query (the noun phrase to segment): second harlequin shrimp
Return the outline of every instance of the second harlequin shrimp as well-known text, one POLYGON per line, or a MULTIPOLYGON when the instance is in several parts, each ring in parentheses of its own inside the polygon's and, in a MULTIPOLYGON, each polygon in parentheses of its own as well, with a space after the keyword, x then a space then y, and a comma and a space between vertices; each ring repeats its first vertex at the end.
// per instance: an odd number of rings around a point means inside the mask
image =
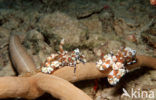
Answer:
POLYGON ((112 71, 109 73, 107 79, 108 77, 108 82, 112 85, 116 85, 119 81, 121 77, 125 75, 125 73, 129 72, 128 71, 125 66, 125 65, 132 64, 136 62, 136 51, 128 47, 124 48, 123 48, 119 50, 118 51, 115 55, 111 53, 106 55, 103 55, 102 59, 101 59, 96 63, 96 67, 101 71, 103 71, 111 67, 112 71))

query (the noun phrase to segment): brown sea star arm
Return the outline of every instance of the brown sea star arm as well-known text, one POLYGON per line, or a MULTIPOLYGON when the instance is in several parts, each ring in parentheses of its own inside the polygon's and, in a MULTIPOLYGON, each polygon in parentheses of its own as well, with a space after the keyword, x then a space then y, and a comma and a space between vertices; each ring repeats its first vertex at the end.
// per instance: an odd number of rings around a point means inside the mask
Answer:
POLYGON ((103 72, 101 72, 96 68, 96 64, 92 62, 84 64, 78 64, 77 66, 76 73, 73 73, 74 68, 72 67, 66 66, 68 67, 64 67, 56 71, 51 75, 54 75, 60 77, 71 82, 74 82, 82 80, 93 79, 106 77, 110 71, 110 69, 107 70, 103 72))
POLYGON ((10 41, 9 46, 10 56, 15 68, 18 72, 20 74, 28 72, 34 72, 36 70, 34 61, 33 60, 28 54, 25 49, 21 44, 18 36, 16 35, 11 35, 10 37, 10 41))
POLYGON ((131 70, 132 68, 132 70, 139 67, 148 67, 154 69, 156 69, 156 58, 148 56, 137 55, 136 57, 137 61, 137 62, 131 65, 126 66, 127 68, 131 70))
POLYGON ((82 91, 67 81, 58 77, 51 75, 49 75, 41 73, 38 73, 30 77, 0 77, 0 98, 7 98, 20 97, 29 99, 33 99, 38 97, 42 95, 42 94, 46 92, 51 94, 53 96, 62 100, 92 100, 91 98, 82 91))

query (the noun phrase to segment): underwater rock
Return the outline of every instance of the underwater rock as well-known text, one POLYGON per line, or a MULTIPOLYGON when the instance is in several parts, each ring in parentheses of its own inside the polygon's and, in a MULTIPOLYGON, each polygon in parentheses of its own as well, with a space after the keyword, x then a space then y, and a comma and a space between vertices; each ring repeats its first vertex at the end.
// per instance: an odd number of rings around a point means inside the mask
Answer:
POLYGON ((96 94, 96 96, 95 100, 119 100, 118 97, 119 99, 119 95, 112 95, 115 93, 116 89, 114 88, 104 88, 103 90, 99 90, 96 94))
MULTIPOLYGON (((73 45, 77 45, 82 43, 82 40, 85 40, 85 37, 86 31, 77 20, 69 16, 64 13, 59 12, 55 12, 52 14, 43 15, 39 21, 39 23, 38 24, 41 29, 41 30, 43 34, 44 35, 48 38, 49 37, 54 38, 55 36, 55 40, 57 40, 64 38, 65 41, 69 41, 65 43, 68 43, 66 44, 73 45)), ((49 42, 51 45, 54 40, 53 40, 49 42)))
POLYGON ((39 40, 44 41, 44 38, 42 34, 36 30, 34 29, 35 30, 31 30, 27 32, 26 38, 29 40, 39 40))
POLYGON ((148 29, 149 30, 144 31, 141 35, 142 39, 145 43, 151 47, 156 48, 156 30, 155 32, 156 27, 155 29, 156 25, 153 25, 153 26, 148 29))
POLYGON ((8 38, 10 34, 10 31, 8 29, 1 27, 0 28, 0 38, 4 37, 2 38, 8 38))
POLYGON ((10 32, 8 29, 1 27, 0 28, 0 49, 6 46, 7 45, 9 41, 8 42, 9 38, 10 32))
POLYGON ((112 33, 113 31, 112 32, 113 28, 114 24, 113 26, 114 20, 114 14, 112 10, 110 9, 103 11, 99 14, 99 19, 102 23, 102 28, 104 33, 112 33))
POLYGON ((156 36, 154 36, 147 34, 142 34, 143 41, 149 45, 151 47, 156 48, 156 36))
POLYGON ((110 52, 111 51, 115 51, 121 47, 122 47, 122 43, 118 41, 113 40, 108 42, 108 46, 107 50, 110 52))
POLYGON ((4 27, 8 29, 16 29, 17 28, 19 24, 18 20, 14 18, 10 18, 7 22, 3 24, 3 28, 4 27))
POLYGON ((98 5, 98 7, 96 3, 88 2, 90 3, 87 3, 83 5, 79 5, 76 15, 77 15, 77 18, 85 18, 97 13, 101 12, 103 10, 103 6, 102 5, 98 5))
POLYGON ((97 14, 101 12, 104 8, 104 2, 100 0, 96 1, 92 0, 70 0, 72 1, 67 1, 66 4, 66 6, 64 6, 63 12, 67 12, 66 13, 75 17, 79 19, 84 19, 89 17, 95 14, 97 14))
POLYGON ((8 63, 9 59, 8 49, 9 41, 10 30, 6 29, 7 28, 0 27, 0 70, 1 68, 1 67, 6 65, 8 63))
POLYGON ((127 35, 126 38, 128 41, 135 43, 137 43, 137 40, 135 35, 133 34, 129 34, 131 35, 127 35))
POLYGON ((0 76, 12 76, 16 75, 15 71, 14 71, 12 66, 10 61, 6 66, 1 69, 3 70, 0 70, 0 76))
POLYGON ((130 34, 135 31, 138 25, 134 20, 127 18, 118 18, 120 19, 115 19, 114 24, 114 29, 116 33, 116 34, 121 35, 119 36, 126 34, 130 34))
POLYGON ((87 27, 88 33, 89 34, 102 34, 102 24, 100 20, 99 20, 97 15, 92 15, 92 16, 86 19, 81 19, 80 21, 83 25, 87 27))
POLYGON ((153 28, 149 30, 150 34, 156 36, 156 28, 153 28))
POLYGON ((82 50, 82 54, 84 54, 86 59, 87 59, 87 62, 96 60, 95 56, 92 51, 85 49, 86 50, 82 50))
POLYGON ((54 48, 49 46, 45 41, 45 39, 43 35, 38 31, 34 29, 32 30, 31 30, 27 32, 23 43, 26 48, 27 48, 27 52, 31 55, 32 55, 32 57, 36 60, 34 60, 37 66, 39 66, 42 61, 44 61, 47 56, 52 52, 54 52, 54 48), (41 55, 40 57, 41 51, 43 55, 41 55), (38 62, 39 61, 41 62, 38 62))
POLYGON ((63 3, 62 2, 67 0, 40 0, 41 2, 47 5, 50 4, 55 4, 55 2, 59 3, 63 3))

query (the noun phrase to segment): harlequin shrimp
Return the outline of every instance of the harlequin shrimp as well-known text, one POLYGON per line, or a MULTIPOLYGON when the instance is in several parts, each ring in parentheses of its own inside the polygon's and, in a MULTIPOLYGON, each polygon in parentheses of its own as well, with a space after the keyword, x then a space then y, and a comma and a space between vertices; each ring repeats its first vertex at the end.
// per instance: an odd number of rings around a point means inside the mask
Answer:
POLYGON ((109 68, 113 69, 112 70, 108 75, 107 80, 108 78, 108 82, 112 85, 116 85, 119 81, 121 77, 125 75, 128 71, 125 66, 128 65, 135 63, 136 63, 136 51, 128 47, 124 48, 122 48, 119 50, 118 51, 115 55, 112 53, 106 54, 108 55, 103 55, 101 59, 98 62, 97 60, 96 67, 101 71, 103 71, 109 68))
POLYGON ((86 63, 86 61, 85 56, 81 54, 78 48, 73 51, 71 52, 73 53, 68 53, 68 52, 63 50, 64 40, 65 39, 62 39, 59 46, 59 52, 56 54, 52 54, 48 57, 47 57, 46 61, 42 64, 41 69, 41 70, 43 73, 47 73, 49 74, 55 71, 55 70, 65 66, 69 66, 74 67, 74 74, 76 70, 76 64, 77 64, 81 63, 79 62, 86 63))

